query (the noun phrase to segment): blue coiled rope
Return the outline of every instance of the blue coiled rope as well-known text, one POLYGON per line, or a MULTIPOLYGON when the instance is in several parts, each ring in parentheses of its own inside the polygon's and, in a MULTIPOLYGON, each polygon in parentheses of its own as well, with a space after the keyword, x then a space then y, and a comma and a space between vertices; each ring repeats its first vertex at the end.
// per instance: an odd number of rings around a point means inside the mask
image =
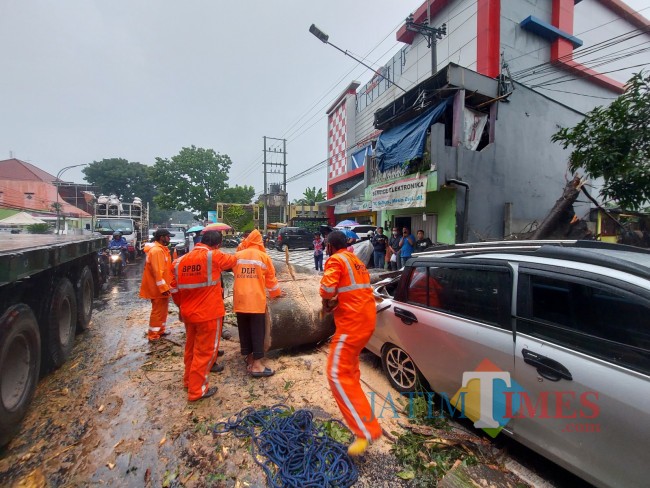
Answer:
POLYGON ((213 435, 219 435, 231 432, 237 437, 250 437, 253 445, 253 457, 257 464, 266 472, 268 485, 274 488, 290 488, 350 487, 358 480, 358 470, 347 454, 346 447, 335 441, 325 433, 324 429, 314 423, 312 413, 306 410, 298 410, 292 413, 291 409, 285 405, 275 405, 257 410, 252 407, 247 407, 226 421, 218 423, 213 427, 213 435), (255 451, 267 458, 264 462, 259 461, 255 451))

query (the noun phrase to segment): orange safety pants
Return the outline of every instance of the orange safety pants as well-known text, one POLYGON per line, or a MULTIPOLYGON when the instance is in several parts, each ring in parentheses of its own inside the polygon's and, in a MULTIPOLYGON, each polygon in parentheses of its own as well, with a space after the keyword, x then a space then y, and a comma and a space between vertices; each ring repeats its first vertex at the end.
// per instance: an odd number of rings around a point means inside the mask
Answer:
POLYGON ((331 390, 341 412, 348 426, 357 437, 364 438, 369 441, 377 439, 382 435, 382 430, 360 385, 359 355, 374 331, 368 330, 358 334, 347 334, 337 331, 331 342, 327 367, 327 375, 331 390))
POLYGON ((186 336, 186 341, 184 357, 185 368, 183 381, 188 390, 188 401, 194 401, 200 399, 208 389, 209 373, 217 358, 223 320, 223 317, 203 322, 193 323, 185 322, 186 336))
POLYGON ((154 341, 160 338, 165 332, 168 311, 169 297, 162 297, 160 298, 151 299, 152 306, 149 323, 148 336, 148 341, 154 341))

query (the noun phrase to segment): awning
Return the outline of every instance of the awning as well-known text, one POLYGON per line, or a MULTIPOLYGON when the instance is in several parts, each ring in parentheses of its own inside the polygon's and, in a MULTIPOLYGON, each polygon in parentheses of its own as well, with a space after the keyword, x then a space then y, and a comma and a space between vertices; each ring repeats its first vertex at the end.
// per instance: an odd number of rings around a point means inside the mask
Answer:
POLYGON ((383 172, 417 158, 422 157, 426 138, 426 133, 430 126, 438 120, 444 113, 447 107, 452 101, 454 97, 449 97, 428 110, 421 115, 411 120, 381 133, 376 144, 375 153, 379 170, 383 172))
POLYGON ((35 217, 25 212, 20 212, 15 214, 0 221, 0 224, 9 225, 22 225, 41 224, 46 223, 45 221, 35 217))
POLYGON ((362 180, 346 191, 328 200, 320 202, 315 203, 320 207, 325 207, 332 206, 343 201, 363 195, 365 191, 364 181, 362 180))

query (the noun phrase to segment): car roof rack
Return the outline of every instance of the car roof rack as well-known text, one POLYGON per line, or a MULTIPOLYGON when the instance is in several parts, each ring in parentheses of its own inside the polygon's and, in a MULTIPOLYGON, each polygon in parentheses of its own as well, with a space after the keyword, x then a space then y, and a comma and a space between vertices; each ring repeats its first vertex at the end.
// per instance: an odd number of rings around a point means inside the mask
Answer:
POLYGON ((650 258, 647 259, 647 263, 641 263, 636 260, 625 259, 621 252, 650 255, 650 250, 626 245, 609 243, 591 240, 543 240, 534 241, 498 241, 460 244, 456 245, 435 247, 434 250, 418 253, 417 257, 431 255, 450 254, 454 257, 481 254, 485 254, 501 252, 517 254, 532 254, 536 256, 557 259, 564 259, 581 263, 602 266, 632 274, 650 280, 650 258))
POLYGON ((456 252, 477 252, 511 250, 520 248, 528 250, 548 246, 595 249, 632 252, 646 254, 650 254, 650 249, 641 248, 627 245, 610 243, 594 240, 513 240, 511 241, 485 241, 469 243, 462 243, 451 245, 441 245, 431 246, 424 251, 416 254, 420 255, 456 252))

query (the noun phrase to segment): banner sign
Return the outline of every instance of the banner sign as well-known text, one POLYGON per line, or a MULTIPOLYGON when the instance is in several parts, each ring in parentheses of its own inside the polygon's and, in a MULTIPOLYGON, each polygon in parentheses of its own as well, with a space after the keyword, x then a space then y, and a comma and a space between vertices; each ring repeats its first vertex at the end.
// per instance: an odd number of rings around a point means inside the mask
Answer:
POLYGON ((476 150, 479 144, 488 119, 488 115, 465 107, 464 110, 464 116, 463 139, 462 143, 465 148, 472 150, 476 150))
POLYGON ((216 223, 217 221, 217 211, 208 211, 208 217, 207 219, 209 223, 216 223))
POLYGON ((426 207, 426 199, 427 175, 416 177, 406 178, 399 181, 377 187, 372 190, 372 211, 383 210, 398 209, 414 207, 426 207))

